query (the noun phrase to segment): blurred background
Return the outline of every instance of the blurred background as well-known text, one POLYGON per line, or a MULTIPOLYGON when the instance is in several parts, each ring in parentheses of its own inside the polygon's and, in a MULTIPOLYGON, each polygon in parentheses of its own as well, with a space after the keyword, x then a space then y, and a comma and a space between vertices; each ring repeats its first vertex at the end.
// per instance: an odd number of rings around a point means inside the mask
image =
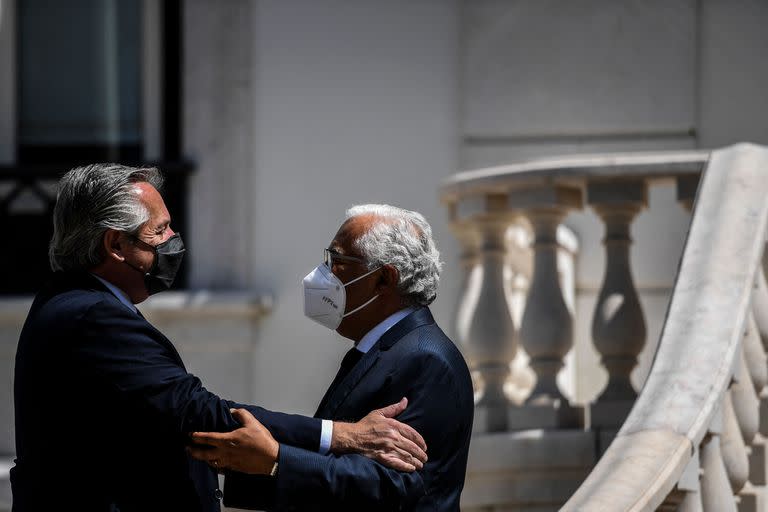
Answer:
MULTIPOLYGON (((458 171, 564 154, 711 148, 745 140, 768 144, 768 2, 761 0, 0 0, 0 269, 0 451, 6 472, 14 453, 12 396, 13 360, 18 334, 33 294, 47 274, 47 250, 57 177, 75 165, 103 161, 157 165, 167 174, 166 203, 189 248, 177 291, 155 297, 140 308, 179 348, 190 370, 221 396, 281 410, 312 414, 349 342, 303 317, 301 279, 317 264, 350 205, 379 201, 422 212, 431 223, 446 266, 433 312, 445 331, 455 335, 455 313, 462 286, 461 251, 449 228, 448 212, 438 196, 441 183, 458 171)), ((633 379, 642 385, 661 325, 690 216, 673 204, 641 215, 634 226, 633 271, 648 325, 647 345, 633 379)), ((571 266, 563 269, 569 308, 592 310, 603 274, 602 223, 586 209, 565 219, 571 266)), ((589 320, 575 323, 575 350, 569 357, 560 384, 575 403, 589 403, 607 379, 590 344, 589 320), (595 371, 573 371, 578 363, 595 371)), ((675 191, 661 186, 649 199, 661 203, 675 191)))

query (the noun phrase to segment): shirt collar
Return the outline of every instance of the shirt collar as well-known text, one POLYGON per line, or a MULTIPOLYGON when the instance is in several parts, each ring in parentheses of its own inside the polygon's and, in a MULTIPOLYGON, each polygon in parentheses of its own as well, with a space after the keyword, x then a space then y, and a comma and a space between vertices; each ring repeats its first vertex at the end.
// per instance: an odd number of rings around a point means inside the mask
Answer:
POLYGON ((137 314, 138 311, 136 307, 125 293, 120 289, 111 283, 97 275, 91 274, 103 284, 114 295, 118 298, 121 303, 137 314))
POLYGON ((404 318, 414 312, 416 308, 412 307, 408 307, 394 313, 385 319, 364 335, 360 342, 356 345, 356 349, 363 353, 367 353, 388 330, 404 318))

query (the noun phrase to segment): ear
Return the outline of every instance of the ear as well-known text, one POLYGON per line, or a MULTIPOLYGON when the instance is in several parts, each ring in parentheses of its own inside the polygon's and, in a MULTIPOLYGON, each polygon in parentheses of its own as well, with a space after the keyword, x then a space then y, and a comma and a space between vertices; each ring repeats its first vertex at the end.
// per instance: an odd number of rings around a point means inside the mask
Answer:
POLYGON ((125 258, 123 252, 125 241, 122 236, 122 232, 112 229, 107 229, 103 237, 103 243, 102 247, 105 255, 105 259, 110 259, 119 262, 125 261, 125 258))
POLYGON ((396 292, 399 281, 399 271, 393 265, 383 265, 381 272, 381 276, 377 285, 381 293, 382 292, 389 290, 396 292))

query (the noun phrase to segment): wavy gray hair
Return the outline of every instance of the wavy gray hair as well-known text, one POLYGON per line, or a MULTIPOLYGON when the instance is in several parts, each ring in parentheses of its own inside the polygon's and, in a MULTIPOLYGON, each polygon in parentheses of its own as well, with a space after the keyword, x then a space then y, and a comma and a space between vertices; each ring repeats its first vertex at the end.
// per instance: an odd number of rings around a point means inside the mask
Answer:
POLYGON ((366 204, 351 207, 346 213, 346 219, 363 215, 372 215, 377 219, 372 228, 358 238, 353 244, 366 261, 370 270, 388 264, 394 266, 399 272, 398 288, 404 298, 414 305, 429 305, 436 298, 441 268, 440 256, 433 239, 430 225, 420 213, 382 204, 366 204))
POLYGON ((60 179, 53 219, 54 231, 49 247, 49 260, 52 271, 86 270, 102 262, 101 246, 104 233, 109 228, 134 234, 149 218, 149 213, 134 191, 136 183, 145 182, 160 190, 164 181, 160 172, 157 168, 137 168, 116 164, 95 164, 72 169, 60 179))

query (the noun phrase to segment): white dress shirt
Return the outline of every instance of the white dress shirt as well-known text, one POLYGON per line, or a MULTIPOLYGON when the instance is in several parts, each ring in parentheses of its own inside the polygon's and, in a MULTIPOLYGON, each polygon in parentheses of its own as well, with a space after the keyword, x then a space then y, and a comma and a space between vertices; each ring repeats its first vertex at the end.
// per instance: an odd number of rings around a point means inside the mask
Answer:
MULTIPOLYGON (((394 313, 378 324, 367 333, 361 339, 355 347, 356 349, 364 354, 368 352, 390 328, 415 311, 414 307, 408 307, 394 313)), ((321 436, 319 452, 325 454, 329 452, 331 444, 333 431, 333 421, 329 420, 322 420, 321 431, 321 436)))

